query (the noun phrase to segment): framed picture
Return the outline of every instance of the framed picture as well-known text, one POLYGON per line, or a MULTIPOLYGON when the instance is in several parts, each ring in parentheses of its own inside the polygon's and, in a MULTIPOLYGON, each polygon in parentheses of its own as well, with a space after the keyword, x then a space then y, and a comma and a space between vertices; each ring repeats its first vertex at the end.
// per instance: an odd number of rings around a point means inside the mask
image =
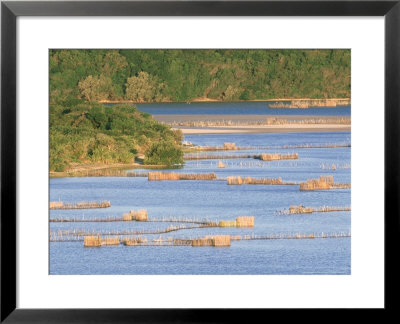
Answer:
POLYGON ((164 322, 233 321, 237 315, 252 316, 272 308, 394 308, 394 300, 390 297, 398 283, 391 257, 398 238, 399 90, 399 27, 400 4, 396 1, 129 1, 123 2, 3 1, 1 8, 1 85, 1 162, 1 322, 164 322))

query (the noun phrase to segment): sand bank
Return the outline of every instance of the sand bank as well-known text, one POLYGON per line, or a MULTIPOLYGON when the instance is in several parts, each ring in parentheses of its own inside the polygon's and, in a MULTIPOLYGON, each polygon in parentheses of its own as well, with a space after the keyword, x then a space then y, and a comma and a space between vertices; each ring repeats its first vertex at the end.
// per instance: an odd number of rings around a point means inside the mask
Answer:
POLYGON ((341 116, 307 115, 270 115, 242 114, 238 115, 232 114, 220 114, 216 115, 212 114, 201 114, 197 115, 191 114, 184 114, 180 115, 170 114, 162 114, 158 115, 152 115, 156 120, 162 122, 169 124, 176 122, 176 123, 183 122, 193 122, 208 121, 212 122, 225 121, 231 121, 236 124, 237 123, 254 123, 261 122, 265 123, 269 119, 274 118, 272 119, 283 120, 298 121, 300 122, 306 120, 329 120, 331 124, 337 124, 345 118, 352 118, 349 116, 341 116))
POLYGON ((215 115, 209 114, 207 115, 154 115, 154 118, 159 121, 168 124, 194 122, 215 122, 230 121, 235 125, 223 126, 189 127, 187 126, 172 126, 176 129, 180 129, 185 134, 207 134, 230 133, 276 133, 299 132, 322 132, 347 131, 351 131, 351 125, 341 123, 344 118, 352 118, 349 116, 326 116, 304 115, 215 115), (266 120, 272 118, 278 121, 277 125, 266 125, 266 120), (317 120, 326 120, 326 123, 302 123, 306 120, 307 121, 317 120), (279 124, 279 121, 290 121, 290 124, 279 124), (259 125, 254 124, 259 123, 259 125))
POLYGON ((351 131, 351 126, 347 125, 335 125, 327 124, 325 125, 290 125, 268 126, 262 126, 244 127, 240 126, 220 127, 194 128, 174 128, 181 130, 183 134, 216 134, 251 133, 279 133, 302 132, 328 132, 347 131, 351 131))
POLYGON ((345 100, 350 102, 351 98, 327 98, 323 99, 309 98, 282 98, 260 99, 242 100, 230 101, 226 101, 221 99, 204 97, 199 97, 186 101, 175 101, 168 99, 162 101, 156 102, 138 101, 122 99, 118 100, 99 100, 98 103, 122 104, 127 103, 134 103, 132 104, 139 103, 137 104, 144 103, 154 103, 158 104, 167 103, 179 103, 202 102, 219 102, 223 103, 236 102, 275 102, 282 101, 286 102, 291 101, 320 101, 322 102, 327 100, 332 101, 341 101, 345 100))

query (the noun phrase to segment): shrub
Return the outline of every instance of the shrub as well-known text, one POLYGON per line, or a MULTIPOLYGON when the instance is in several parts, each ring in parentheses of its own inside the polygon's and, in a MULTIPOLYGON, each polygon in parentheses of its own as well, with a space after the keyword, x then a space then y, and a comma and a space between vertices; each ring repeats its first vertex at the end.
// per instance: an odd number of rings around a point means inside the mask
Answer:
POLYGON ((145 153, 146 156, 144 160, 144 164, 159 165, 166 165, 170 166, 176 164, 183 164, 183 153, 181 147, 177 145, 170 141, 163 141, 156 143, 152 144, 151 146, 145 153))
POLYGON ((248 100, 250 99, 250 95, 248 90, 244 90, 246 91, 243 91, 239 97, 240 100, 248 100))

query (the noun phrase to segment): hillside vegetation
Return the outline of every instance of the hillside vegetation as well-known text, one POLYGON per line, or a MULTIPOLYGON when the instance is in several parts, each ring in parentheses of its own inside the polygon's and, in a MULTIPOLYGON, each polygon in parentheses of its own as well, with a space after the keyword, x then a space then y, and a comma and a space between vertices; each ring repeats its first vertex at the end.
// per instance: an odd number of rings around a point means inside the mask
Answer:
POLYGON ((350 98, 350 50, 49 50, 50 84, 50 171, 62 171, 68 169, 72 163, 130 163, 139 152, 145 154, 144 164, 170 165, 182 163, 181 133, 157 122, 150 115, 139 112, 133 105, 117 105, 109 107, 100 104, 107 101, 154 102, 189 101, 203 99, 230 101, 279 98, 350 98))
POLYGON ((180 101, 190 101, 200 97, 227 101, 280 98, 350 98, 350 50, 52 50, 50 54, 50 93, 52 103, 64 102, 69 98, 80 98, 90 102, 105 100, 125 100, 141 102, 180 101))
POLYGON ((171 130, 168 126, 161 124, 153 119, 151 115, 140 112, 133 106, 119 105, 112 107, 106 107, 96 104, 80 104, 68 109, 60 105, 52 105, 50 112, 50 171, 63 171, 68 168, 71 162, 82 163, 101 163, 105 164, 116 163, 132 163, 137 153, 144 153, 147 157, 144 163, 151 164, 169 165, 183 163, 181 146, 182 136, 180 132, 171 130), (174 153, 172 158, 169 154, 170 150, 174 153))

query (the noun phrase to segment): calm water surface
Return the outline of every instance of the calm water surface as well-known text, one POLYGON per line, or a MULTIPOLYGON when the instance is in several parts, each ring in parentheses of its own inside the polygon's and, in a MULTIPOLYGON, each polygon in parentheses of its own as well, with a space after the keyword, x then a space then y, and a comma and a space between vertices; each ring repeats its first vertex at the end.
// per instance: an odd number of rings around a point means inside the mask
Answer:
MULTIPOLYGON (((67 202, 102 200, 110 200, 112 207, 104 209, 74 210, 50 210, 50 217, 97 217, 120 216, 131 209, 147 209, 150 217, 175 217, 206 218, 212 220, 229 220, 239 216, 255 216, 255 228, 211 228, 189 229, 163 234, 163 237, 192 238, 213 234, 246 235, 331 233, 350 232, 351 226, 350 212, 337 212, 282 216, 275 213, 292 205, 318 206, 351 206, 350 189, 300 192, 298 186, 276 186, 254 185, 228 186, 225 181, 149 181, 145 178, 86 177, 50 179, 50 201, 60 200, 67 202)), ((83 242, 50 242, 50 274, 221 274, 351 274, 351 238, 328 239, 233 241, 230 248, 154 247, 128 247, 122 246, 95 248, 83 248, 83 242)), ((324 175, 333 175, 335 183, 351 183, 351 148, 282 149, 282 145, 311 144, 351 144, 350 132, 328 133, 246 134, 188 135, 184 139, 199 145, 221 145, 225 142, 234 142, 239 146, 251 146, 256 148, 248 151, 224 152, 207 152, 207 154, 284 153, 298 152, 299 160, 269 162, 251 159, 222 159, 228 166, 224 169, 217 169, 218 160, 187 161, 183 169, 167 171, 194 173, 216 172, 219 178, 234 175, 273 178, 281 177, 283 181, 304 181, 324 175), (256 147, 275 146, 268 151, 256 147), (329 170, 333 163, 337 167, 336 171, 329 170)), ((90 231, 137 230, 163 229, 172 223, 114 222, 110 223, 50 223, 50 231, 73 229, 90 231)), ((146 235, 150 240, 160 235, 146 235)), ((322 108, 321 112, 331 108, 322 108)))
POLYGON ((192 103, 188 104, 184 103, 175 103, 135 104, 140 111, 149 113, 153 115, 164 114, 174 114, 181 115, 192 114, 196 115, 219 114, 229 114, 238 115, 242 114, 259 115, 305 115, 328 116, 350 116, 351 112, 351 106, 326 107, 318 108, 296 109, 277 109, 269 108, 269 102, 240 102, 226 103, 220 102, 200 103, 192 103))

